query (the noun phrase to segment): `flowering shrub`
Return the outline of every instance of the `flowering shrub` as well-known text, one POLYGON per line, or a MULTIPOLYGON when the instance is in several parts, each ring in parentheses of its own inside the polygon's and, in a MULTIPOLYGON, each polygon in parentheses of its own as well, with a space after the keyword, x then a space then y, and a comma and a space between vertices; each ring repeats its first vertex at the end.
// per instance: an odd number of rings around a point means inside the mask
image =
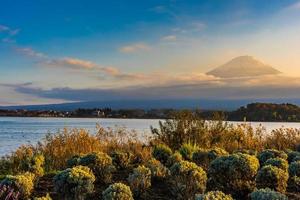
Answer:
POLYGON ((46 196, 42 197, 36 197, 32 200, 52 200, 52 199, 48 193, 46 196))
POLYGON ((232 200, 234 199, 230 196, 232 195, 227 195, 220 191, 211 191, 204 194, 198 195, 197 194, 195 200, 232 200))
POLYGON ((175 152, 175 153, 171 155, 168 159, 167 163, 166 164, 167 167, 169 168, 174 165, 174 164, 183 160, 182 157, 182 156, 179 152, 175 152))
POLYGON ((250 194, 250 199, 253 200, 288 200, 288 199, 285 195, 278 192, 272 190, 268 188, 264 189, 257 190, 255 191, 250 194))
POLYGON ((272 165, 269 165, 262 167, 259 171, 256 178, 256 184, 257 188, 261 189, 264 188, 269 188, 279 192, 285 193, 287 185, 288 177, 289 176, 287 172, 277 167, 271 166, 272 165))
POLYGON ((261 165, 263 165, 268 159, 273 158, 281 158, 286 160, 288 157, 286 153, 282 151, 280 151, 273 149, 269 149, 265 150, 260 153, 259 152, 258 158, 261 165))
POLYGON ((203 169, 208 170, 208 168, 211 162, 218 157, 225 155, 228 155, 228 152, 220 148, 213 148, 215 149, 207 150, 199 150, 193 153, 192 157, 193 163, 194 161, 197 165, 202 167, 203 169))
POLYGON ((172 154, 172 150, 166 145, 162 144, 159 144, 155 146, 152 152, 153 157, 158 160, 163 164, 166 165, 169 158, 172 154))
POLYGON ((97 178, 97 181, 104 183, 108 183, 110 182, 112 177, 112 173, 115 169, 112 163, 112 158, 108 155, 106 153, 98 152, 96 153, 91 153, 81 157, 79 164, 83 166, 88 166, 93 172, 97 178))
POLYGON ((130 162, 131 157, 130 153, 123 152, 119 151, 114 151, 111 155, 112 160, 114 165, 115 166, 119 169, 126 169, 128 166, 130 162))
POLYGON ((130 187, 127 186, 127 185, 120 183, 116 183, 112 184, 102 193, 103 197, 104 200, 133 200, 132 191, 131 193, 130 187))
POLYGON ((185 160, 191 161, 192 160, 192 156, 194 152, 196 152, 199 148, 198 146, 194 144, 194 145, 190 143, 185 143, 180 147, 179 151, 182 156, 185 160))
POLYGON ((1 181, 0 185, 5 188, 3 188, 8 196, 9 194, 16 197, 16 199, 19 197, 25 199, 29 198, 34 188, 34 182, 35 176, 33 173, 27 172, 26 173, 14 176, 7 175, 5 179, 1 181))
POLYGON ((151 170, 151 174, 152 178, 157 179, 161 179, 167 177, 170 173, 169 169, 167 168, 157 160, 153 158, 151 159, 147 162, 145 166, 151 170))
POLYGON ((271 158, 267 160, 263 165, 264 166, 269 165, 277 167, 285 171, 287 171, 289 166, 287 161, 281 158, 271 158))
POLYGON ((151 170, 148 168, 142 165, 134 169, 132 174, 129 175, 128 180, 131 189, 137 197, 138 196, 139 196, 149 188, 151 187, 151 170))
POLYGON ((220 157, 214 160, 211 164, 208 171, 208 190, 220 190, 226 193, 231 194, 236 198, 245 198, 255 187, 255 178, 257 171, 259 168, 259 162, 256 157, 246 154, 236 153, 238 154, 234 154, 220 157))
POLYGON ((95 177, 91 170, 87 167, 83 166, 74 166, 76 167, 66 169, 66 170, 62 171, 55 176, 54 179, 55 191, 64 199, 74 199, 79 200, 85 198, 86 195, 92 193, 94 188, 94 185, 95 177))
POLYGON ((171 168, 171 175, 170 179, 171 183, 171 191, 176 198, 181 199, 191 199, 195 197, 195 194, 199 193, 203 193, 205 191, 206 187, 207 176, 205 171, 194 163, 187 161, 180 161, 182 162, 175 163, 171 168))

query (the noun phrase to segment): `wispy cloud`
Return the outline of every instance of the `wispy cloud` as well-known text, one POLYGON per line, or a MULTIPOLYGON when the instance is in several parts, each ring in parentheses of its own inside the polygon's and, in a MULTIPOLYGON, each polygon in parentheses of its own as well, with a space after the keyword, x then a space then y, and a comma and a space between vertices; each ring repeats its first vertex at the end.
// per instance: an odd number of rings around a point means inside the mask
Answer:
POLYGON ((169 35, 162 37, 161 40, 166 41, 176 41, 177 40, 177 36, 175 35, 169 35))
POLYGON ((55 66, 68 68, 81 69, 94 69, 97 65, 94 63, 90 61, 80 59, 76 58, 64 57, 66 58, 56 59, 50 59, 45 61, 44 64, 48 65, 49 66, 55 66))
POLYGON ((131 44, 124 46, 120 47, 119 50, 120 52, 125 53, 134 53, 142 51, 147 51, 151 49, 152 48, 148 45, 144 43, 133 43, 135 44, 131 44))
POLYGON ((4 35, 2 39, 1 40, 1 41, 6 43, 10 43, 16 41, 12 38, 15 36, 19 33, 20 29, 14 29, 7 26, 3 25, 0 24, 0 33, 4 33, 4 35))
POLYGON ((289 10, 300 10, 300 1, 298 1, 294 3, 289 6, 288 7, 289 10))
POLYGON ((16 47, 15 50, 20 53, 26 56, 28 56, 38 58, 45 58, 49 57, 44 54, 40 52, 38 52, 32 49, 32 48, 27 47, 23 48, 21 47, 16 47))

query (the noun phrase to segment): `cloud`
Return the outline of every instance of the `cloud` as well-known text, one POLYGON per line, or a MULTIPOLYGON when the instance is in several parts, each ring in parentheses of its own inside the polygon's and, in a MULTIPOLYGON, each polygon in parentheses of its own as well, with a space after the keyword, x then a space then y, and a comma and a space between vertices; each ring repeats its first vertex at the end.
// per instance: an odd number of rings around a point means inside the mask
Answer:
POLYGON ((38 52, 32 49, 33 48, 26 47, 24 48, 19 47, 15 48, 16 51, 26 56, 28 56, 38 58, 46 58, 49 57, 44 54, 40 52, 38 52))
POLYGON ((292 4, 287 7, 288 10, 300 10, 300 1, 296 1, 298 2, 292 4))
POLYGON ((1 41, 5 43, 10 43, 16 41, 12 38, 15 36, 19 33, 20 29, 14 29, 7 26, 3 25, 0 24, 0 33, 1 33, 5 34, 3 36, 3 38, 1 38, 1 41))
POLYGON ((94 63, 93 62, 76 58, 64 57, 66 58, 57 59, 53 59, 47 60, 46 59, 45 64, 51 66, 56 66, 68 68, 81 69, 93 69, 98 65, 94 63))
POLYGON ((12 85, 17 92, 42 98, 57 99, 68 101, 98 101, 103 100, 107 101, 114 100, 128 100, 171 99, 198 99, 202 98, 209 99, 239 99, 276 98, 280 97, 291 98, 300 98, 300 78, 279 76, 271 76, 235 79, 226 79, 216 78, 212 76, 206 76, 202 73, 197 76, 187 75, 173 78, 163 84, 158 83, 151 85, 137 85, 129 87, 122 87, 109 89, 95 88, 83 88, 79 89, 73 88, 59 88, 45 89, 34 86, 30 84, 26 85, 12 85))
POLYGON ((176 41, 177 40, 177 36, 175 35, 168 35, 161 38, 161 40, 165 41, 170 41, 168 42, 172 41, 176 41))
POLYGON ((142 51, 147 51, 151 49, 152 48, 148 45, 144 43, 136 43, 128 45, 127 45, 119 48, 119 51, 123 53, 134 53, 142 51))

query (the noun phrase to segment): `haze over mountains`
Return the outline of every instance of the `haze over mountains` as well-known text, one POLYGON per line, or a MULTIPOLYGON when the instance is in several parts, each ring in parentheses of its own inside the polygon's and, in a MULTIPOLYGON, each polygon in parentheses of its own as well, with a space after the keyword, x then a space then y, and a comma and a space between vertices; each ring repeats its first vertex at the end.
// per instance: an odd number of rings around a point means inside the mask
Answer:
POLYGON ((212 75, 217 77, 226 78, 251 77, 255 76, 272 75, 276 75, 281 73, 281 72, 271 66, 267 65, 251 56, 241 56, 235 58, 224 64, 212 70, 207 73, 208 75, 212 75))
POLYGON ((300 101, 297 95, 299 90, 299 79, 282 76, 280 71, 250 56, 241 56, 233 59, 223 65, 212 70, 207 73, 211 78, 204 81, 201 78, 194 83, 183 83, 172 85, 145 87, 139 87, 128 89, 116 89, 112 90, 94 89, 82 89, 62 88, 46 90, 24 86, 14 89, 20 92, 46 98, 58 98, 67 100, 69 103, 58 104, 38 105, 3 107, 1 108, 20 108, 42 110, 47 110, 51 109, 60 110, 72 110, 78 108, 110 107, 114 109, 139 108, 143 109, 160 108, 192 108, 232 110, 252 102, 292 103, 300 105, 300 101))

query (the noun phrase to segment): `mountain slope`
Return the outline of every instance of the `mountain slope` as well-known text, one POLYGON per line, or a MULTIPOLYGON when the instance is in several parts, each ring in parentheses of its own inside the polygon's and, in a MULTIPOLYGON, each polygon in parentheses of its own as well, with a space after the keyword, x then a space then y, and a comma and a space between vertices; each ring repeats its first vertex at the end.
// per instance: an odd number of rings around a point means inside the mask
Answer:
POLYGON ((221 66, 216 68, 206 74, 211 75, 218 77, 225 78, 251 77, 255 76, 270 75, 274 75, 282 73, 271 66, 267 65, 262 62, 257 60, 254 58, 250 56, 241 56, 235 58, 221 66))

